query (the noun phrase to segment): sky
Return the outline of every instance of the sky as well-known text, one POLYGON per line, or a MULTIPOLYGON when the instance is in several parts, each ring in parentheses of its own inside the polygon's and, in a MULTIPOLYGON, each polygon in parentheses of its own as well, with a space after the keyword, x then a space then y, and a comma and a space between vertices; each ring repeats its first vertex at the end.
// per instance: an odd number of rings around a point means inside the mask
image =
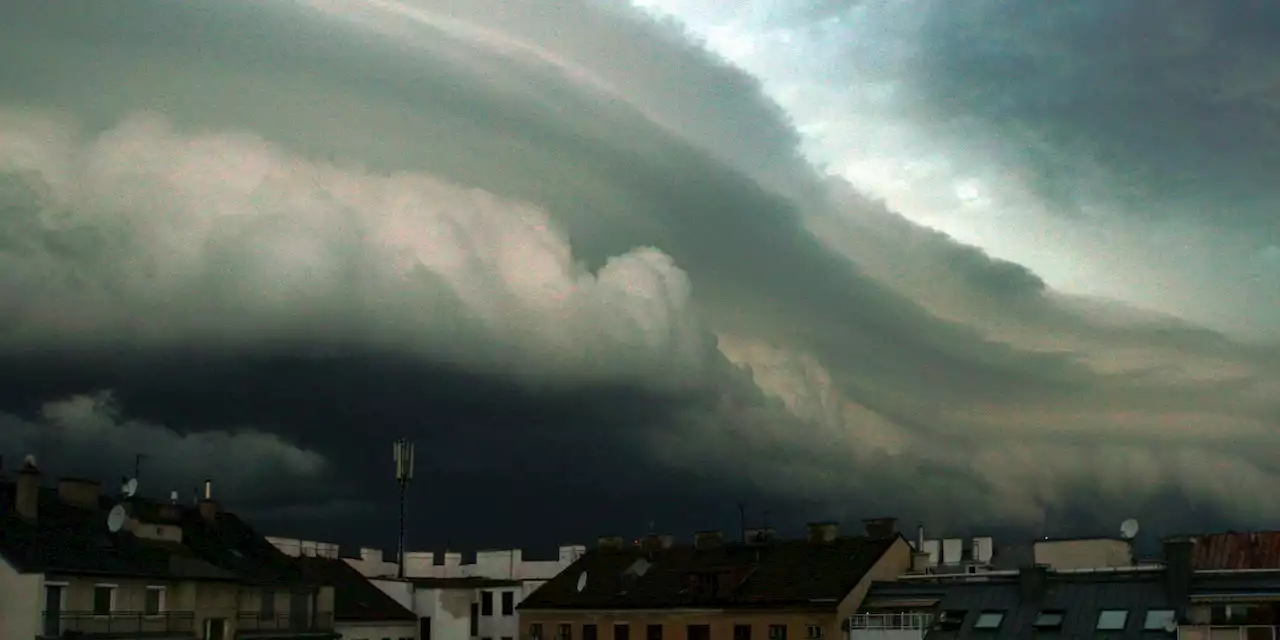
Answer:
POLYGON ((218 498, 269 534, 388 547, 397 523, 391 440, 415 440, 418 466, 407 496, 411 548, 545 547, 607 535, 738 527, 740 515, 791 532, 807 521, 895 516, 938 532, 1109 533, 1130 516, 1151 532, 1275 526, 1280 414, 1280 132, 1280 11, 1249 1, 1082 0, 1060 8, 985 0, 556 0, 266 0, 259 2, 18 2, 0 6, 0 444, 7 470, 31 452, 49 474, 98 477, 111 489, 140 456, 142 495, 187 497, 208 477, 218 498))

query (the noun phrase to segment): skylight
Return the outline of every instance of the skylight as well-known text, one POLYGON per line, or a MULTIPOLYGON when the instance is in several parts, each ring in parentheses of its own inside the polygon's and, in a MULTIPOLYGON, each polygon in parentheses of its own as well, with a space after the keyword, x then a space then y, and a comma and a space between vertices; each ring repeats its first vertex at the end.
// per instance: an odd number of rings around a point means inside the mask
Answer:
POLYGON ((1060 610, 1045 610, 1039 614, 1033 624, 1036 629, 1051 629, 1061 627, 1064 619, 1064 612, 1060 610))
POLYGON ((1118 631, 1123 630, 1126 626, 1128 614, 1128 610, 1103 610, 1099 612, 1096 629, 1103 631, 1118 631))
POLYGON ((1176 622, 1175 613, 1173 610, 1149 610, 1146 614, 1144 622, 1143 629, 1149 631, 1159 631, 1164 630, 1176 622))
POLYGON ((985 629, 987 630, 999 628, 1003 620, 1005 613, 1002 611, 985 611, 980 613, 973 626, 974 629, 985 629))

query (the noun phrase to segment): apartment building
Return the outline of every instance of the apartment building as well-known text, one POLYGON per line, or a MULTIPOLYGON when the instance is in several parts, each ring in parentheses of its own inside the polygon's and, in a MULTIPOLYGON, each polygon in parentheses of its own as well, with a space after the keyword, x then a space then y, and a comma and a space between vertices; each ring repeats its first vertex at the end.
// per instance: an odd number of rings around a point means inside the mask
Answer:
POLYGON ((894 528, 894 519, 867 520, 865 535, 841 536, 835 523, 810 524, 807 540, 780 540, 771 529, 748 531, 747 543, 727 542, 719 532, 698 533, 691 545, 675 545, 669 536, 648 535, 637 545, 624 545, 619 538, 601 538, 599 546, 529 596, 520 606, 523 639, 530 640, 818 640, 838 638, 843 620, 856 611, 873 581, 892 579, 910 569, 911 546, 894 528))
POLYGON ((238 517, 221 509, 206 483, 206 498, 196 506, 154 502, 135 497, 103 495, 98 482, 64 477, 53 487, 42 486, 42 475, 30 456, 12 480, 0 478, 0 638, 7 640, 40 640, 58 638, 171 638, 213 640, 279 640, 335 638, 332 620, 332 589, 306 580, 295 566, 238 517))

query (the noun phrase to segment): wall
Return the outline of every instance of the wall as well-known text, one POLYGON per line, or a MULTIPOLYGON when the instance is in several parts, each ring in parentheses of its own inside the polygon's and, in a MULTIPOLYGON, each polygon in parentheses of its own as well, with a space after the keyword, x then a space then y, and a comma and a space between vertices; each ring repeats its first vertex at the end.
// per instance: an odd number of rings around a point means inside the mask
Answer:
POLYGON ((417 631, 415 623, 392 624, 384 622, 380 623, 343 623, 336 626, 335 631, 341 634, 343 640, 382 640, 386 638, 393 640, 413 640, 417 638, 417 631))
POLYGON ((22 574, 0 557, 0 638, 34 638, 40 629, 41 613, 43 609, 43 576, 38 574, 22 574))
POLYGON ((773 612, 744 611, 738 612, 700 611, 695 610, 604 612, 560 612, 540 611, 523 613, 520 640, 528 640, 531 624, 542 624, 542 640, 557 640, 557 626, 565 622, 571 625, 571 640, 583 640, 582 625, 597 624, 597 640, 614 640, 613 631, 615 624, 629 625, 629 640, 646 640, 648 625, 662 625, 663 640, 686 640, 688 625, 709 625, 710 640, 734 640, 734 625, 744 624, 751 625, 751 640, 769 640, 769 626, 781 624, 787 627, 786 640, 807 640, 807 626, 815 625, 823 629, 823 640, 840 640, 839 616, 834 611, 828 609, 809 612, 799 611, 773 612))
MULTIPOLYGON (((912 547, 900 536, 868 571, 854 588, 841 602, 838 606, 837 619, 841 621, 847 619, 859 610, 864 599, 873 582, 895 581, 897 577, 909 571, 911 564, 912 547)), ((834 630, 838 634, 839 626, 834 630)))
POLYGON ((1034 563, 1047 565, 1056 570, 1061 570, 1132 566, 1133 562, 1132 548, 1129 542, 1123 540, 1107 539, 1079 539, 1075 540, 1041 540, 1033 543, 1034 563))
POLYGON ((470 607, 475 598, 475 590, 443 589, 417 589, 414 594, 414 606, 412 610, 420 617, 430 617, 432 621, 431 628, 432 636, 431 640, 468 640, 472 637, 470 633, 470 607))

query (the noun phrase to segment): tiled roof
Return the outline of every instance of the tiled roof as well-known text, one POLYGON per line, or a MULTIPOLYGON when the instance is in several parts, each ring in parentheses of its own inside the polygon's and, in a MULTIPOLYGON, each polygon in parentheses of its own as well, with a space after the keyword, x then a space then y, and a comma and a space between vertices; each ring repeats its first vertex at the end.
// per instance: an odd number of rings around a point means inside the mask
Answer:
POLYGON ((1168 632, 1143 630, 1148 611, 1164 611, 1176 608, 1166 594, 1162 572, 1135 572, 1112 574, 1048 574, 1043 593, 1038 597, 1024 597, 1017 576, 991 576, 959 582, 919 581, 875 584, 864 599, 863 608, 875 609, 878 604, 888 605, 910 599, 938 599, 934 613, 945 611, 964 612, 959 629, 948 630, 935 627, 928 632, 926 640, 997 640, 1041 637, 1033 625, 1042 611, 1060 611, 1063 615, 1061 628, 1044 632, 1045 637, 1066 638, 1105 638, 1113 640, 1169 638, 1168 632), (1123 630, 1097 631, 1098 616, 1102 610, 1123 610, 1128 612, 1123 630), (979 616, 983 612, 1003 612, 999 627, 993 630, 974 629, 979 616))
POLYGON ((648 552, 634 548, 622 550, 593 550, 531 594, 521 604, 520 609, 604 609, 635 608, 652 609, 713 606, 720 608, 781 608, 785 607, 834 608, 901 536, 873 540, 862 537, 846 537, 822 544, 799 540, 781 540, 762 545, 726 544, 716 548, 675 547, 648 552), (697 589, 700 579, 709 588, 697 589))
POLYGON ((233 514, 221 511, 213 523, 206 522, 195 507, 176 505, 178 518, 166 521, 156 518, 160 504, 139 499, 129 500, 132 513, 144 521, 163 522, 181 527, 183 540, 179 543, 149 540, 126 532, 110 533, 106 525, 107 513, 119 500, 101 495, 96 508, 92 509, 69 505, 60 500, 54 488, 40 487, 38 515, 33 523, 20 518, 14 508, 15 483, 0 479, 0 555, 21 572, 45 572, 122 576, 159 577, 193 580, 220 580, 269 584, 305 584, 298 567, 233 514))
POLYGON ((1239 533, 1232 532, 1207 534, 1196 536, 1192 554, 1192 567, 1197 570, 1224 569, 1280 569, 1280 532, 1274 531, 1239 533))
POLYGON ((339 558, 300 557, 293 559, 308 579, 334 587, 334 615, 336 621, 348 621, 371 622, 377 621, 412 622, 417 620, 416 616, 372 583, 355 569, 339 558))

